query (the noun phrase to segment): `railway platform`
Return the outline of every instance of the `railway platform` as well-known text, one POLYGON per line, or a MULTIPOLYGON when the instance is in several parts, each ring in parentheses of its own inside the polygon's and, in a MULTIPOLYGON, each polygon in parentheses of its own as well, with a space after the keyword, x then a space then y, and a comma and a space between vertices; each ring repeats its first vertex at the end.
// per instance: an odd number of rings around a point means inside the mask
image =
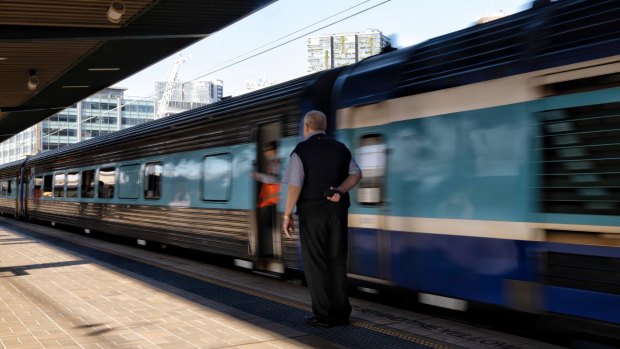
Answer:
POLYGON ((0 349, 27 348, 240 348, 248 349, 269 348, 428 348, 515 349, 551 349, 560 347, 526 338, 510 335, 371 302, 352 298, 353 312, 351 325, 328 328, 317 328, 306 325, 302 318, 310 312, 308 290, 300 285, 125 245, 121 245, 59 230, 52 227, 31 224, 0 217, 0 349))

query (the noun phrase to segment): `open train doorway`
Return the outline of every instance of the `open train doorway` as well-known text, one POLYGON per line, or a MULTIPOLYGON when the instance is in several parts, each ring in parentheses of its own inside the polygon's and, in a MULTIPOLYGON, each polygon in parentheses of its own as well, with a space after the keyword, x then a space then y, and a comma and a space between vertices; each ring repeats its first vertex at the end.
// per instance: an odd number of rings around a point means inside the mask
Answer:
POLYGON ((257 267, 263 269, 271 269, 269 261, 280 258, 282 250, 281 245, 282 240, 279 225, 280 220, 278 215, 281 198, 281 177, 282 173, 281 162, 278 156, 279 152, 279 142, 281 134, 281 122, 276 122, 259 125, 257 137, 256 156, 257 161, 254 176, 257 182, 256 201, 256 220, 257 224, 256 249, 256 257, 266 263, 258 263, 257 267))

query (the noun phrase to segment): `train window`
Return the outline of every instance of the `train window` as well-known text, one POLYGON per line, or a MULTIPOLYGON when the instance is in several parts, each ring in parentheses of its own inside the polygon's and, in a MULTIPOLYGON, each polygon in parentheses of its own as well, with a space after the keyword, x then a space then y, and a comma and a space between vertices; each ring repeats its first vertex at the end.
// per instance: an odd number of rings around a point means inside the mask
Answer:
POLYGON ((99 170, 98 185, 99 183, 98 194, 99 198, 114 198, 114 190, 116 175, 116 171, 114 167, 110 167, 108 168, 102 168, 99 170))
POLYGON ((44 175, 43 178, 42 196, 45 197, 52 197, 53 192, 52 191, 53 178, 52 175, 44 175))
POLYGON ((43 176, 38 176, 34 178, 34 186, 33 195, 35 198, 39 198, 43 195, 42 194, 43 176))
POLYGON ((139 188, 140 164, 134 164, 132 165, 121 166, 119 170, 119 198, 128 199, 137 199, 139 196, 139 188))
POLYGON ((76 198, 78 195, 79 173, 77 172, 69 172, 71 173, 67 173, 67 177, 66 179, 67 183, 66 188, 66 196, 72 198, 76 198))
POLYGON ((14 180, 9 180, 7 184, 7 195, 10 196, 12 195, 12 187, 14 180))
POLYGON ((231 184, 232 174, 232 158, 231 154, 220 154, 205 156, 203 164, 203 186, 202 199, 208 201, 228 201, 231 184))
POLYGON ((81 197, 86 198, 93 198, 95 191, 95 170, 86 170, 81 172, 81 197))
POLYGON ((161 195, 163 167, 163 162, 153 162, 145 164, 144 179, 144 195, 145 199, 159 199, 161 195))
POLYGON ((56 173, 54 176, 54 180, 53 189, 54 193, 53 194, 54 197, 64 197, 65 195, 65 185, 66 177, 65 173, 56 173))
POLYGON ((359 140, 355 158, 362 171, 363 177, 357 190, 357 199, 360 204, 377 204, 382 202, 383 194, 385 183, 386 155, 386 145, 382 136, 377 134, 363 135, 359 140))
POLYGON ((5 197, 3 196, 7 196, 7 191, 8 183, 5 181, 0 181, 0 196, 5 197))

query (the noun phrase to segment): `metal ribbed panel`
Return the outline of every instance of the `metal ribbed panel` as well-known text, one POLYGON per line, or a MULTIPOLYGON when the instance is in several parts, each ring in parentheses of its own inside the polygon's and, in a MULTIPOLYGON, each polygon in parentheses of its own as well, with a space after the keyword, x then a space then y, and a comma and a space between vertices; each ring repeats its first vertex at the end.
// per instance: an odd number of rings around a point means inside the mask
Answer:
POLYGON ((48 83, 57 79, 66 73, 66 66, 52 62, 69 61, 76 61, 97 47, 100 42, 89 40, 64 42, 53 41, 45 42, 26 42, 22 43, 0 42, 0 56, 4 56, 4 52, 12 52, 10 59, 0 64, 0 74, 2 78, 0 88, 9 85, 13 88, 2 89, 3 93, 0 99, 0 107, 9 107, 22 104, 34 96, 35 92, 25 93, 29 69, 37 68, 36 74, 40 81, 39 90, 44 89, 48 83), (39 62, 40 57, 55 57, 42 68, 39 62))
MULTIPOLYGON (((0 167, 0 179, 16 179, 19 173, 20 166, 23 162, 23 160, 6 164, 0 167)), ((0 197, 0 211, 6 214, 14 215, 16 212, 16 199, 7 197, 0 197)), ((14 196, 18 189, 15 181, 14 180, 12 190, 14 196)))
POLYGON ((404 65, 399 78, 401 82, 396 93, 397 97, 454 87, 535 70, 620 54, 620 2, 611 0, 558 1, 484 24, 475 26, 430 40, 401 52, 409 63, 404 65))
POLYGON ((15 207, 16 203, 15 199, 7 198, 0 198, 0 212, 2 212, 6 214, 14 215, 15 213, 15 207))
POLYGON ((545 256, 545 282, 551 285, 620 295, 620 278, 618 278, 618 270, 620 270, 620 259, 614 258, 574 254, 553 252, 547 252, 545 256))
POLYGON ((610 45, 619 41, 620 33, 620 9, 618 2, 614 0, 594 1, 584 1, 566 2, 561 5, 561 10, 551 12, 536 37, 540 55, 560 54, 566 55, 567 51, 579 47, 584 47, 602 45, 610 45))
POLYGON ((149 9, 149 17, 140 17, 131 24, 143 28, 158 27, 162 24, 157 21, 157 18, 166 18, 168 26, 175 27, 181 27, 188 23, 196 23, 204 19, 204 14, 208 14, 211 21, 220 21, 231 24, 240 19, 239 14, 248 12, 248 8, 252 8, 257 10, 268 4, 272 0, 228 0, 224 2, 212 1, 179 0, 173 1, 155 1, 156 5, 149 9), (186 11, 189 7, 193 11, 186 11))
POLYGON ((539 114, 540 120, 542 168, 541 181, 541 204, 543 212, 615 215, 620 214, 620 103, 614 103, 545 111, 539 114))
POLYGON ((19 160, 13 162, 0 165, 0 177, 11 177, 16 176, 19 172, 20 166, 23 164, 24 160, 19 160))
POLYGON ((409 63, 404 65, 400 94, 404 95, 449 87, 466 83, 466 81, 461 81, 455 78, 463 74, 476 72, 482 69, 500 69, 506 76, 514 72, 516 62, 521 58, 527 50, 526 26, 531 19, 531 12, 526 12, 467 29, 432 40, 417 46, 410 53, 409 63))
POLYGON ((39 26, 85 27, 109 28, 120 27, 137 15, 153 2, 153 0, 137 0, 125 1, 125 12, 119 23, 113 23, 108 20, 106 16, 107 11, 110 4, 110 0, 82 0, 60 1, 38 0, 18 0, 14 1, 1 1, 2 11, 0 11, 0 24, 39 26), (36 21, 32 20, 36 17, 36 21))
POLYGON ((173 208, 162 206, 146 206, 88 203, 67 202, 48 200, 29 200, 30 213, 32 218, 92 229, 115 235, 126 236, 214 253, 240 257, 248 257, 249 233, 251 229, 252 211, 178 208, 173 208))

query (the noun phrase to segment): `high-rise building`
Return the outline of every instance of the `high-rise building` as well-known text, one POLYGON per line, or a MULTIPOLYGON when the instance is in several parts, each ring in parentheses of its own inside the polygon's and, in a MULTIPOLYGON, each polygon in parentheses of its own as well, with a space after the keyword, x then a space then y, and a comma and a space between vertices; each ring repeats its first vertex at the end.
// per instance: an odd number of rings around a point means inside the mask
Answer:
POLYGON ((133 100, 124 98, 124 89, 114 88, 107 88, 72 106, 52 116, 41 123, 40 147, 42 151, 54 149, 70 144, 111 133, 149 121, 154 118, 154 102, 150 100, 133 100))
POLYGON ((0 163, 5 163, 21 159, 28 155, 32 155, 42 151, 50 150, 134 126, 154 119, 154 102, 150 100, 129 99, 124 97, 124 89, 112 88, 107 88, 67 108, 36 125, 14 136, 8 140, 0 144, 0 163))
MULTIPOLYGON (((223 98, 223 80, 216 80, 214 81, 177 81, 167 106, 166 115, 175 114, 209 104, 219 101, 223 98)), ((158 103, 164 98, 164 94, 167 83, 166 81, 158 81, 154 83, 157 92, 156 99, 158 103)))
POLYGON ((352 64, 370 56, 380 53, 382 49, 390 44, 389 38, 383 35, 381 31, 374 29, 370 29, 363 32, 345 33, 325 35, 308 38, 308 54, 309 72, 315 72, 352 64))
POLYGON ((17 134, 3 142, 0 143, 0 164, 6 163, 21 159, 28 155, 32 155, 38 153, 37 139, 38 131, 38 124, 30 128, 17 134))

